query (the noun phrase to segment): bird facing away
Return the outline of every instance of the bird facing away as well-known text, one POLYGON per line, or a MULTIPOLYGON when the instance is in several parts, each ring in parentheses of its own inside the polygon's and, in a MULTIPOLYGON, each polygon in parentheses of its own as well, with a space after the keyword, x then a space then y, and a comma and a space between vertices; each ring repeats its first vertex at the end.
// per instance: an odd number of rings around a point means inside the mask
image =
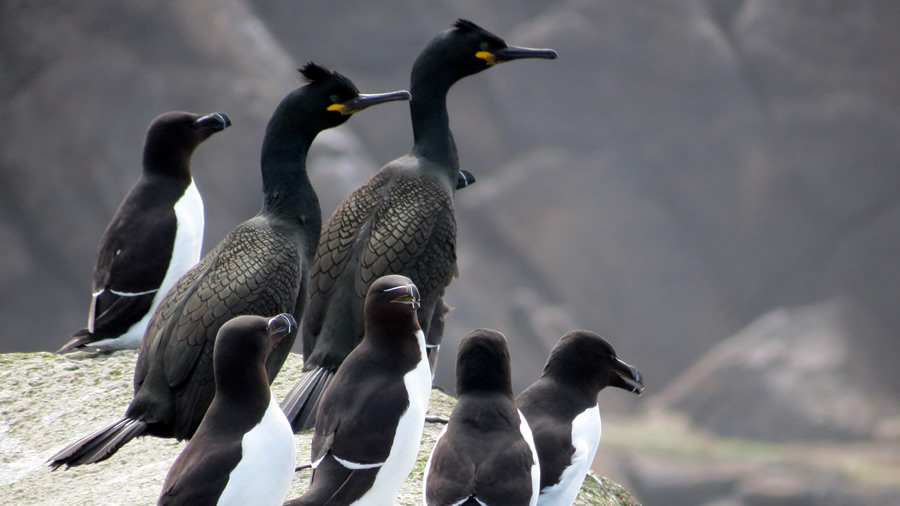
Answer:
POLYGON ((540 462, 541 478, 539 504, 552 505, 573 504, 596 453, 601 434, 601 421, 597 400, 600 391, 609 385, 640 395, 643 389, 643 378, 638 370, 619 359, 611 345, 598 334, 578 329, 563 336, 552 350, 540 378, 517 397, 517 404, 531 427, 540 462))
POLYGON ((468 21, 459 20, 452 29, 440 33, 426 45, 412 66, 410 108, 414 139, 412 150, 406 155, 387 164, 343 201, 325 223, 311 273, 309 306, 302 325, 305 376, 294 387, 281 404, 296 432, 314 426, 317 400, 340 364, 361 339, 363 332, 363 302, 368 288, 375 279, 390 273, 409 276, 422 293, 422 309, 417 314, 432 355, 436 353, 439 343, 429 331, 432 314, 446 287, 456 275, 456 225, 452 197, 461 180, 456 147, 450 129, 446 101, 449 88, 459 80, 502 62, 526 58, 556 58, 555 51, 509 46, 499 37, 468 21))
POLYGON ((265 365, 266 358, 278 342, 296 330, 296 322, 290 314, 284 313, 270 319, 249 315, 235 317, 220 328, 214 345, 215 396, 194 436, 177 458, 168 472, 158 502, 160 506, 245 505, 282 505, 294 474, 295 456, 293 433, 287 420, 270 391, 265 365))
MULTIPOLYGON (((122 420, 67 447, 51 458, 52 468, 102 461, 139 434, 190 440, 213 398, 213 342, 221 325, 238 315, 291 313, 299 321, 304 309, 308 269, 318 240, 321 224, 319 201, 306 173, 306 154, 318 132, 342 124, 357 110, 388 101, 410 99, 406 91, 375 95, 361 95, 350 79, 310 62, 300 71, 309 83, 289 93, 277 107, 266 129, 261 155, 264 201, 261 213, 236 227, 174 286, 162 302, 150 322, 136 364, 134 378, 135 395, 122 420)), ((296 331, 282 339, 267 358, 266 371, 271 383, 287 356, 296 336, 296 331)))
POLYGON ((149 320, 161 300, 178 279, 199 260, 204 230, 204 215, 203 202, 191 175, 191 158, 195 149, 209 137, 231 125, 230 119, 222 112, 203 116, 185 112, 169 112, 156 117, 149 126, 144 144, 142 173, 108 224, 100 243, 93 275, 92 295, 86 328, 80 330, 56 353, 63 353, 88 346, 105 350, 134 349, 139 347, 149 320))
POLYGON ((458 402, 451 413, 449 421, 437 441, 425 469, 423 488, 425 503, 430 506, 445 505, 536 505, 540 475, 538 458, 528 422, 515 405, 512 391, 510 361, 505 337, 499 332, 486 329, 476 329, 463 339, 459 347, 456 368, 458 402))
POLYGON ((322 397, 311 452, 313 472, 309 489, 304 495, 287 503, 291 505, 393 505, 400 488, 414 466, 423 430, 431 386, 431 375, 427 360, 424 335, 418 324, 416 313, 421 301, 418 290, 408 277, 389 275, 378 279, 369 287, 365 303, 365 331, 363 340, 346 358, 322 397))

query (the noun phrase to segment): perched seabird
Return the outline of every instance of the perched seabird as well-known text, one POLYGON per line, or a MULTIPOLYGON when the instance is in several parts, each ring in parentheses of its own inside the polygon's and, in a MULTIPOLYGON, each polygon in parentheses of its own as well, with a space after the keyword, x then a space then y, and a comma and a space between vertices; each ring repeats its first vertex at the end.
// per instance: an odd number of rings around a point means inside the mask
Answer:
POLYGON ((458 402, 451 413, 449 421, 437 441, 426 466, 423 487, 425 503, 430 506, 459 505, 535 505, 537 501, 540 472, 537 454, 529 425, 522 413, 516 408, 512 390, 510 360, 505 337, 501 333, 486 329, 476 329, 464 338, 459 347, 456 368, 458 402))
POLYGON ((619 359, 611 345, 596 333, 580 330, 570 332, 563 336, 552 350, 540 378, 517 397, 517 404, 532 429, 540 463, 541 477, 539 504, 554 505, 573 504, 596 453, 601 434, 601 420, 597 402, 599 392, 609 385, 640 395, 643 389, 643 378, 638 370, 619 359))
POLYGON ((378 279, 369 287, 364 307, 365 329, 363 340, 347 357, 322 396, 312 443, 312 460, 313 472, 309 489, 304 495, 285 504, 290 505, 393 505, 400 488, 414 466, 423 430, 426 410, 431 388, 431 376, 426 354, 424 335, 415 316, 421 302, 417 287, 405 276, 389 275, 378 279))
MULTIPOLYGON (((134 380, 135 395, 122 420, 63 449, 51 458, 51 467, 71 466, 102 461, 139 434, 190 440, 214 396, 212 345, 220 326, 237 315, 291 313, 299 322, 306 301, 307 272, 319 237, 321 218, 318 199, 306 173, 306 154, 318 132, 345 123, 350 115, 366 107, 389 101, 410 99, 407 91, 375 95, 361 95, 350 79, 310 62, 300 72, 310 82, 288 94, 277 107, 266 129, 261 154, 264 200, 261 213, 236 227, 173 287, 155 313, 148 326, 135 369, 134 380)), ((283 338, 267 358, 266 370, 271 383, 289 353, 297 332, 283 338)))
POLYGON ((57 353, 63 353, 88 346, 105 350, 134 349, 139 347, 149 320, 161 300, 178 279, 199 260, 204 230, 204 215, 203 202, 191 175, 191 157, 195 149, 209 137, 231 125, 230 119, 222 112, 203 116, 185 112, 167 112, 155 118, 148 128, 143 153, 143 169, 140 177, 120 205, 107 227, 101 241, 94 269, 92 292, 87 327, 78 331, 57 353))
POLYGON ((456 225, 452 197, 461 182, 457 151, 450 128, 446 100, 450 87, 459 80, 506 61, 528 58, 556 58, 554 50, 510 47, 500 38, 469 21, 458 20, 452 29, 442 32, 429 42, 415 61, 411 73, 411 116, 414 138, 412 150, 406 155, 387 164, 343 201, 325 224, 311 273, 309 304, 302 323, 304 366, 307 376, 298 382, 281 404, 297 432, 314 426, 317 401, 340 364, 361 339, 363 332, 363 303, 369 284, 385 274, 400 274, 410 277, 422 293, 423 302, 418 317, 432 356, 437 353, 439 342, 429 329, 435 307, 457 271, 456 258, 456 225))
POLYGON ((290 314, 284 313, 270 319, 250 315, 238 316, 220 327, 214 348, 215 396, 194 436, 177 458, 168 472, 158 502, 160 506, 244 505, 282 505, 294 475, 295 453, 293 433, 287 420, 270 391, 265 365, 266 358, 278 342, 296 330, 296 322, 290 314))

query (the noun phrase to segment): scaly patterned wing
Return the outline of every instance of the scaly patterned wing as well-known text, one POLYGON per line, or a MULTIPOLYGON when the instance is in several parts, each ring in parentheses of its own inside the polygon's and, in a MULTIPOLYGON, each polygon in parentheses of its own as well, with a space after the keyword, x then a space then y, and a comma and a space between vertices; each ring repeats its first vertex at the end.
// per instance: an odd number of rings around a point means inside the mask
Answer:
POLYGON ((337 280, 348 266, 354 246, 359 240, 363 227, 370 219, 374 211, 381 201, 383 188, 390 179, 388 171, 381 171, 347 197, 338 207, 324 225, 311 271, 308 307, 304 314, 304 355, 309 356, 315 344, 316 339, 322 327, 337 280))
POLYGON ((399 179, 393 187, 387 202, 380 208, 373 221, 368 241, 360 256, 359 269, 355 283, 356 302, 354 310, 355 320, 361 323, 363 302, 369 286, 379 277, 389 274, 402 274, 411 278, 421 292, 424 311, 420 311, 420 320, 423 330, 427 329, 433 307, 457 273, 455 244, 456 238, 456 225, 451 194, 438 182, 429 178, 399 179))
POLYGON ((167 305, 158 337, 160 353, 164 353, 165 375, 169 386, 175 394, 175 412, 183 415, 175 421, 175 437, 190 437, 196 429, 212 399, 214 392, 212 353, 216 335, 221 325, 236 316, 246 314, 272 315, 294 310, 301 281, 301 254, 294 240, 287 231, 271 227, 263 221, 255 219, 244 223, 231 232, 210 255, 210 262, 201 261, 209 267, 195 278, 192 286, 181 291, 182 298, 173 305, 167 305))

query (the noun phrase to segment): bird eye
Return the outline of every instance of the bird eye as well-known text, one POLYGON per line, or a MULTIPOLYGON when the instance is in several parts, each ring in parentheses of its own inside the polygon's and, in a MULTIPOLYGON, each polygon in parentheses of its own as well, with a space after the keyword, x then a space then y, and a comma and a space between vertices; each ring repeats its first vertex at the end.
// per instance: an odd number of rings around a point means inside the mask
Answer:
POLYGON ((480 50, 483 51, 487 51, 489 47, 489 44, 486 42, 482 42, 480 45, 480 50))
POLYGON ((339 96, 335 94, 334 94, 329 97, 329 98, 332 103, 338 103, 339 101, 339 96))

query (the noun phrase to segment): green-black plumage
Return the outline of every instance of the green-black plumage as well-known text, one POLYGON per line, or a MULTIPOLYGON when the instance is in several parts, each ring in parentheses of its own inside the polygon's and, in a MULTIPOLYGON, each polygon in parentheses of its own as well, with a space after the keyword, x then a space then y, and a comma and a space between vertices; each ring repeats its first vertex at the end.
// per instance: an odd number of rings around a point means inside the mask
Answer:
POLYGON ((400 274, 411 278, 422 294, 422 308, 418 313, 419 322, 427 337, 431 355, 435 354, 440 340, 439 332, 429 332, 433 315, 446 288, 456 274, 456 225, 452 198, 463 174, 459 169, 457 150, 450 128, 446 100, 449 89, 459 80, 501 62, 525 58, 556 58, 553 51, 508 46, 501 38, 468 21, 459 20, 452 29, 440 33, 427 44, 414 63, 411 73, 411 99, 410 108, 414 141, 410 152, 386 165, 342 202, 325 224, 311 273, 309 303, 302 328, 305 375, 281 404, 296 432, 313 426, 318 400, 339 365, 363 336, 362 307, 368 288, 375 279, 388 274, 400 274))
MULTIPOLYGON (((410 99, 407 91, 376 95, 361 95, 350 79, 312 63, 300 70, 309 83, 289 93, 276 109, 266 129, 261 156, 264 198, 263 209, 257 216, 237 226, 193 268, 182 277, 160 305, 149 323, 133 376, 135 394, 123 420, 64 449, 51 458, 51 467, 72 466, 104 460, 137 435, 191 439, 212 400, 214 390, 212 353, 215 337, 220 327, 235 316, 247 314, 264 315, 290 313, 300 322, 305 303, 308 272, 321 230, 321 216, 317 196, 307 176, 305 163, 308 150, 318 132, 345 123, 351 114, 366 107, 388 101, 410 99)), ((290 350, 296 335, 295 331, 280 341, 266 360, 266 371, 270 382, 274 379, 290 350)))

